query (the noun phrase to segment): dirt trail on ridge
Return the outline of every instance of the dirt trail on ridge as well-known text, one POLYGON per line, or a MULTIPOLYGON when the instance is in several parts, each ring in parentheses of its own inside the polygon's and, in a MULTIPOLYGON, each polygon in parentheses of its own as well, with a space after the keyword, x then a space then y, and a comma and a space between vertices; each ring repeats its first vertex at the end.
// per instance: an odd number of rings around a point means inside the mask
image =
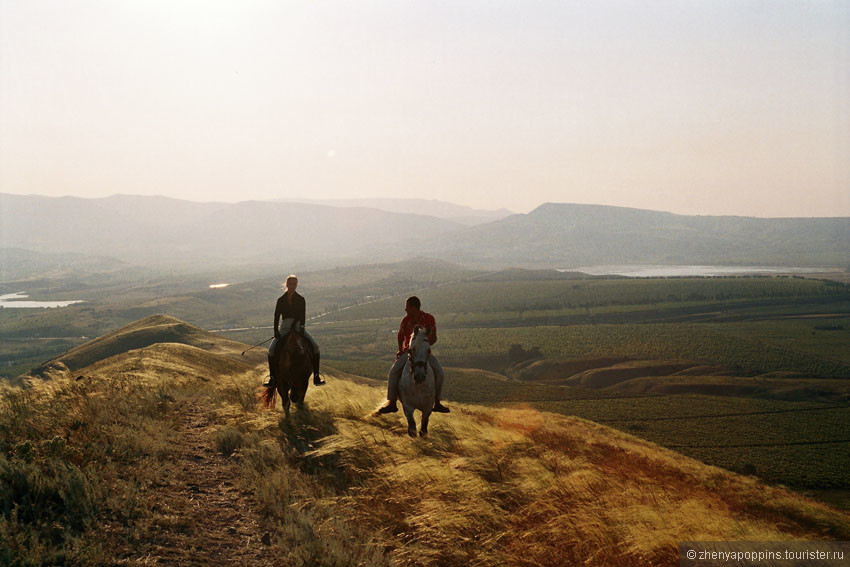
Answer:
POLYGON ((281 557, 260 527, 260 520, 248 491, 237 486, 240 475, 238 464, 216 451, 213 436, 216 427, 210 416, 212 406, 208 398, 193 398, 180 403, 177 429, 179 436, 175 449, 179 457, 168 470, 170 474, 148 492, 147 498, 152 504, 157 531, 141 537, 125 555, 120 565, 194 565, 217 566, 244 565, 256 566, 277 565, 275 558, 281 557))

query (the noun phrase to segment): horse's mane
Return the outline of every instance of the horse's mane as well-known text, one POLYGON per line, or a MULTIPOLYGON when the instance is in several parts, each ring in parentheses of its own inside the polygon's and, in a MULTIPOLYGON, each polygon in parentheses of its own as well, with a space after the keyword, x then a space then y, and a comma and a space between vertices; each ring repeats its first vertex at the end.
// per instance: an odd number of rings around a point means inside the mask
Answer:
POLYGON ((410 337, 413 339, 417 337, 417 335, 424 333, 424 340, 429 341, 430 332, 430 328, 426 327, 422 327, 416 326, 411 333, 410 337))

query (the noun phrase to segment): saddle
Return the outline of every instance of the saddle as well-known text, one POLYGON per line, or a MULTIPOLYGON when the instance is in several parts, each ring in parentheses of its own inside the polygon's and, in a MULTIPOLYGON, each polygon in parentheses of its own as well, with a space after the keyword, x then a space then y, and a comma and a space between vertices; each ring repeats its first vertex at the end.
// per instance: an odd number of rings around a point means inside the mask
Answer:
MULTIPOLYGON (((293 329, 289 332, 299 334, 303 343, 307 355, 311 360, 316 357, 314 352, 312 342, 309 340, 299 331, 293 329)), ((282 336, 275 346, 273 354, 273 361, 278 362, 282 352, 282 348, 286 337, 282 336)))

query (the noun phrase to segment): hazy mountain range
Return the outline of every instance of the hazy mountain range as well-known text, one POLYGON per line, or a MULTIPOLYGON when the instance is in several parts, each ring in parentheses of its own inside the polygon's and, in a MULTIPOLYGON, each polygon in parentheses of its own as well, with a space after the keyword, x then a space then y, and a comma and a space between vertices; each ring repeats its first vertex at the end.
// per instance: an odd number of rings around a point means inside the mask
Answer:
POLYGON ((599 264, 717 264, 837 267, 850 267, 850 218, 761 218, 726 216, 691 216, 629 208, 592 205, 547 203, 524 215, 514 215, 499 221, 466 229, 462 232, 435 236, 435 251, 445 260, 481 265, 496 263, 500 265, 573 267, 599 264))
POLYGON ((363 199, 337 199, 289 201, 290 202, 300 202, 340 207, 362 207, 378 209, 388 212, 427 215, 449 220, 465 225, 472 226, 498 220, 514 214, 514 213, 506 209, 488 210, 476 209, 439 200, 415 199, 365 198, 363 199))
POLYGON ((278 263, 282 260, 314 261, 334 258, 367 257, 403 239, 419 227, 427 228, 428 235, 457 230, 465 226, 456 222, 429 216, 386 212, 376 209, 279 202, 199 203, 160 197, 125 196, 118 195, 102 199, 58 198, 1 194, 0 199, 0 246, 50 253, 76 253, 114 257, 127 262, 160 266, 168 265, 193 266, 213 262, 233 265, 278 263))
POLYGON ((528 214, 513 214, 469 227, 469 218, 498 217, 507 211, 482 211, 435 201, 365 200, 374 207, 356 206, 357 200, 337 205, 294 202, 197 203, 163 197, 115 196, 100 199, 62 198, 0 194, 0 248, 21 250, 0 254, 6 279, 13 270, 27 275, 35 268, 27 263, 27 250, 38 266, 54 262, 42 254, 79 254, 98 257, 87 261, 92 268, 110 264, 106 256, 132 264, 179 267, 264 265, 389 261, 420 256, 433 257, 477 267, 570 267, 606 264, 747 264, 789 266, 850 267, 850 218, 766 218, 693 216, 618 207, 569 204, 544 204, 528 214), (397 212, 406 210, 427 210, 444 216, 397 212))

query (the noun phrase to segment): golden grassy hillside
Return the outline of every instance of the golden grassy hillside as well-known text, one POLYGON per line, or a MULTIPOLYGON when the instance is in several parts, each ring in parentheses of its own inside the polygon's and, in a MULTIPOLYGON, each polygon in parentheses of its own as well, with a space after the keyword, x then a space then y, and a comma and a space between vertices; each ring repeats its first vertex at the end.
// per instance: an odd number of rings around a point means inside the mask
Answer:
MULTIPOLYGON (((246 346, 242 344, 208 332, 200 328, 167 315, 152 315, 78 346, 47 362, 42 367, 34 369, 33 374, 37 375, 45 370, 62 364, 72 372, 96 362, 125 352, 159 343, 179 343, 194 346, 215 353, 239 359, 246 346)), ((249 359, 259 363, 264 349, 251 351, 249 359)))
POLYGON ((289 416, 259 409, 255 395, 265 369, 186 344, 160 343, 107 358, 67 376, 3 391, 0 415, 0 565, 140 565, 144 564, 271 565, 677 565, 679 540, 850 540, 850 515, 779 488, 714 468, 593 422, 525 409, 494 409, 454 403, 451 414, 433 416, 429 438, 409 439, 402 414, 378 417, 372 413, 383 397, 383 388, 356 382, 329 368, 326 387, 309 389, 305 407, 293 409, 289 416))

